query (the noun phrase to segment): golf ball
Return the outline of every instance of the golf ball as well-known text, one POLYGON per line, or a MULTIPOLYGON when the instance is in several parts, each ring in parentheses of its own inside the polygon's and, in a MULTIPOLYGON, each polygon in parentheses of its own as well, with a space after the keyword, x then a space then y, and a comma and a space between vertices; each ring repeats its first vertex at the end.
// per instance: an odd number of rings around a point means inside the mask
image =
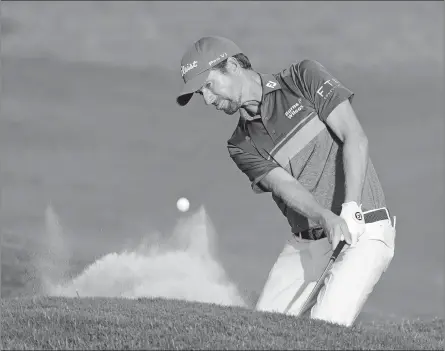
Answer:
POLYGON ((184 212, 188 211, 190 204, 188 199, 184 197, 182 197, 178 199, 177 203, 177 207, 179 211, 184 212))

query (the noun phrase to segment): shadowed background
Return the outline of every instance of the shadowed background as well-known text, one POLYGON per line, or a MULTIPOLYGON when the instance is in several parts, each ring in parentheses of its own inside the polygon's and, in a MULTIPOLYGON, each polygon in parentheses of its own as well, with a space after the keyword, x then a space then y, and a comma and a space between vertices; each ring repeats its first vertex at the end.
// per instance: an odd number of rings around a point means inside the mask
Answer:
POLYGON ((189 44, 204 35, 222 35, 236 41, 260 72, 276 72, 298 60, 309 58, 319 61, 356 94, 353 106, 370 139, 370 152, 386 194, 388 205, 397 218, 397 245, 394 261, 363 309, 368 313, 387 316, 443 316, 444 267, 443 110, 443 2, 100 2, 1 2, 2 78, 0 143, 1 168, 2 297, 28 293, 25 269, 20 265, 29 250, 38 243, 43 226, 45 208, 51 203, 68 230, 69 246, 81 267, 101 255, 138 240, 149 231, 169 232, 179 216, 174 205, 179 196, 189 197, 193 211, 204 205, 218 233, 218 254, 228 275, 242 289, 259 292, 288 232, 288 225, 269 195, 254 195, 247 179, 229 158, 225 145, 236 125, 237 116, 227 116, 205 106, 196 98, 184 109, 176 105, 175 98, 181 87, 179 64, 182 54, 189 44))

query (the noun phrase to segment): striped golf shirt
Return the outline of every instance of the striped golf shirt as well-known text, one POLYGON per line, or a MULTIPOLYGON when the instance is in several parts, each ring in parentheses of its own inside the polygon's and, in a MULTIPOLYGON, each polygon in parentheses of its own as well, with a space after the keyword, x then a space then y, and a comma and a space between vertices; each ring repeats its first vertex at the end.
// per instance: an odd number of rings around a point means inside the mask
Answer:
MULTIPOLYGON (((318 61, 304 60, 295 63, 278 73, 272 74, 260 74, 263 92, 258 116, 250 117, 244 109, 240 109, 240 120, 227 145, 230 156, 237 166, 249 178, 253 190, 257 193, 265 192, 259 182, 269 171, 277 167, 282 167, 303 185, 315 198, 319 204, 337 214, 341 213, 341 206, 345 199, 345 179, 342 152, 342 144, 326 123, 328 116, 339 104, 347 99, 352 101, 354 94, 332 75, 318 61)), ((373 209, 385 206, 385 200, 382 188, 371 160, 369 160, 362 195, 363 210, 373 209)), ((303 230, 320 227, 316 223, 287 207, 281 199, 272 194, 273 199, 290 224, 292 232, 297 233, 303 230)))

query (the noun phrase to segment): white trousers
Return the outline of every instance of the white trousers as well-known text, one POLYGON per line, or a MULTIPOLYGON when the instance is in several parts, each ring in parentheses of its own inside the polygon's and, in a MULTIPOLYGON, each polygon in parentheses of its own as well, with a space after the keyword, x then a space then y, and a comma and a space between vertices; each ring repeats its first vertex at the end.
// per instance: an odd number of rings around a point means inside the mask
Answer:
POLYGON ((333 323, 348 326, 352 325, 382 274, 386 271, 394 255, 394 245, 396 230, 390 219, 386 219, 371 223, 367 223, 365 233, 359 237, 357 243, 353 247, 346 245, 331 268, 324 281, 322 288, 309 305, 307 311, 300 311, 327 265, 332 254, 332 248, 327 238, 314 241, 302 239, 293 234, 287 241, 283 250, 272 268, 256 306, 256 310, 284 313, 291 315, 302 315, 309 312, 311 318, 323 320, 333 323))

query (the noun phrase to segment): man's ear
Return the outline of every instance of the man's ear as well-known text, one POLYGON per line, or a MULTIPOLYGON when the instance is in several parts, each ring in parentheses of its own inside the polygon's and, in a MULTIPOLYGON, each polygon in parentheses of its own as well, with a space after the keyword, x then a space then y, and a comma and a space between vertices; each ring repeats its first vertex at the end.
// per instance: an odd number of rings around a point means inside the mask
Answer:
POLYGON ((230 57, 227 59, 227 63, 226 68, 229 73, 234 74, 239 74, 240 70, 241 72, 241 67, 236 59, 232 57, 230 57))

